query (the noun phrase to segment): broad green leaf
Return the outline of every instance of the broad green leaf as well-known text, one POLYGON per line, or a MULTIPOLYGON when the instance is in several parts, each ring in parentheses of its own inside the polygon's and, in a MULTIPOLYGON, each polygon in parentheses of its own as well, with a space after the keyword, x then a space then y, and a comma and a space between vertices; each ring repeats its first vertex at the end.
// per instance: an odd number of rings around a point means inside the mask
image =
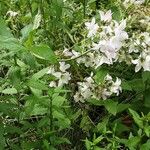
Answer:
POLYGON ((146 125, 145 127, 144 125, 144 131, 147 137, 150 137, 150 126, 146 125))
POLYGON ((117 109, 117 113, 121 112, 129 108, 130 106, 130 104, 124 104, 120 103, 119 105, 118 103, 117 109))
POLYGON ((116 115, 117 111, 117 108, 118 102, 116 102, 112 100, 106 100, 104 104, 104 105, 108 112, 114 115, 116 115))
POLYGON ((150 72, 148 71, 144 71, 143 73, 142 71, 142 76, 143 82, 150 81, 150 72))
POLYGON ((113 15, 113 19, 119 21, 121 21, 123 17, 123 14, 120 7, 115 5, 116 6, 112 6, 111 8, 113 15))
POLYGON ((126 144, 128 147, 128 148, 132 150, 133 148, 137 148, 137 146, 139 143, 141 139, 139 138, 141 137, 136 136, 135 137, 131 137, 130 140, 129 138, 126 144))
POLYGON ((54 97, 52 101, 52 105, 59 107, 63 105, 63 103, 67 100, 63 97, 61 96, 58 96, 54 97))
POLYGON ((14 94, 17 94, 17 90, 14 88, 7 88, 3 90, 2 93, 5 94, 12 94, 10 95, 14 94))
POLYGON ((45 45, 41 45, 37 46, 34 46, 30 48, 32 54, 36 57, 40 59, 47 60, 51 63, 53 64, 57 62, 57 59, 54 53, 49 46, 45 45))
POLYGON ((123 90, 132 91, 132 87, 131 86, 127 81, 123 81, 121 85, 121 86, 123 90))
POLYGON ((93 99, 90 99, 86 101, 93 105, 99 106, 103 106, 104 105, 104 101, 102 100, 93 99))
POLYGON ((54 110, 53 113, 53 117, 57 119, 57 125, 61 131, 61 129, 69 128, 71 123, 70 119, 65 115, 61 112, 63 111, 54 110))
POLYGON ((99 84, 102 84, 106 75, 107 75, 108 71, 102 68, 101 68, 99 69, 98 69, 95 76, 94 77, 95 81, 99 84))
POLYGON ((5 21, 0 17, 0 37, 4 36, 10 38, 14 37, 13 36, 11 32, 6 25, 5 21))
POLYGON ((33 75, 32 78, 37 79, 41 78, 42 77, 48 72, 49 68, 45 68, 41 70, 33 75))
POLYGON ((35 104, 33 109, 31 115, 42 115, 46 114, 48 110, 46 109, 48 108, 43 108, 45 107, 38 105, 40 104, 35 104))
POLYGON ((135 79, 128 82, 128 83, 132 88, 134 91, 144 91, 145 87, 142 79, 135 79))
POLYGON ((146 140, 148 141, 142 145, 141 144, 140 150, 150 150, 150 140, 146 140))
POLYGON ((0 49, 7 49, 14 52, 22 51, 26 51, 26 48, 20 44, 18 40, 14 38, 9 38, 5 36, 6 37, 1 37, 0 35, 0 49))
POLYGON ((46 83, 41 82, 43 81, 33 79, 32 77, 31 79, 27 81, 27 85, 30 87, 41 90, 48 90, 48 87, 44 84, 46 83))

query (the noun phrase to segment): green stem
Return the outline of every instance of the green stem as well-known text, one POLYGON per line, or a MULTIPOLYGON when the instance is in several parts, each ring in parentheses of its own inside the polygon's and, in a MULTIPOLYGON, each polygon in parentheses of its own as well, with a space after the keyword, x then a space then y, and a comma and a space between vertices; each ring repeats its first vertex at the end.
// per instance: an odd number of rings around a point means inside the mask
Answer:
POLYGON ((59 60, 60 62, 64 62, 74 60, 83 56, 92 51, 94 50, 91 49, 87 51, 76 57, 72 58, 59 60))

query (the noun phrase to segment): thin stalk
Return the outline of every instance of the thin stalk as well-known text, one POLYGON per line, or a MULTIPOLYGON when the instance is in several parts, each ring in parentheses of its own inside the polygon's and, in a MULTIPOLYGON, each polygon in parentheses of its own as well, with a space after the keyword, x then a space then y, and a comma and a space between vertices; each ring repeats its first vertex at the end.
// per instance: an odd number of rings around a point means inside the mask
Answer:
MULTIPOLYGON (((31 0, 29 0, 27 1, 28 5, 32 18, 33 19, 33 12, 32 7, 30 1, 31 0)), ((33 20, 31 21, 33 22, 33 20)))
POLYGON ((76 57, 72 58, 59 60, 60 62, 64 62, 74 60, 83 56, 92 51, 94 50, 91 49, 87 51, 76 57))

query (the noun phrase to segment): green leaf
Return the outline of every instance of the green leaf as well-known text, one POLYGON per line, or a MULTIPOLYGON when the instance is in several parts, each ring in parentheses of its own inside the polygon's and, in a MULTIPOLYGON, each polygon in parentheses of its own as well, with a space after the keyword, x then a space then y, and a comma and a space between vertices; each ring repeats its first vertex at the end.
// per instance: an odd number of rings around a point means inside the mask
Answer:
POLYGON ((22 89, 21 88, 21 68, 17 66, 13 67, 11 67, 8 74, 9 77, 13 86, 18 90, 22 89))
POLYGON ((150 150, 150 140, 146 140, 148 141, 142 145, 141 144, 140 150, 150 150))
POLYGON ((131 137, 130 140, 129 138, 126 144, 128 147, 129 148, 132 150, 133 148, 137 148, 137 146, 140 141, 140 137, 136 136, 135 137, 131 137))
POLYGON ((143 128, 143 122, 141 118, 137 112, 131 109, 129 109, 129 111, 133 118, 136 124, 141 128, 143 128))
POLYGON ((143 73, 142 71, 142 76, 143 82, 150 81, 150 72, 148 71, 144 71, 143 73))
POLYGON ((4 150, 5 146, 6 142, 5 144, 4 130, 4 126, 1 122, 0 124, 0 149, 3 150, 4 150))
POLYGON ((33 109, 31 113, 31 115, 42 115, 46 114, 48 110, 46 109, 48 108, 43 108, 45 107, 38 105, 40 104, 35 104, 33 109))
POLYGON ((10 38, 14 37, 13 36, 11 32, 6 25, 5 21, 0 17, 0 38, 1 36, 5 36, 10 38))
POLYGON ((116 115, 117 111, 117 108, 118 102, 116 102, 112 100, 105 100, 107 101, 103 101, 105 102, 104 105, 108 112, 114 115, 116 115))
POLYGON ((63 105, 63 103, 67 100, 63 97, 61 96, 58 96, 54 97, 52 101, 52 105, 59 107, 63 105))
POLYGON ((121 86, 123 90, 132 91, 132 87, 131 86, 127 81, 123 81, 121 85, 121 86))
POLYGON ((129 108, 130 106, 130 104, 124 104, 120 103, 119 105, 118 103, 117 109, 117 113, 121 112, 129 108))
POLYGON ((135 79, 128 82, 128 83, 132 88, 134 91, 144 91, 145 87, 142 79, 135 79))
POLYGON ((39 46, 34 46, 30 48, 31 51, 34 56, 40 59, 47 60, 51 63, 53 64, 57 62, 57 60, 56 56, 49 46, 45 45, 37 45, 39 46))
POLYGON ((123 17, 123 14, 120 7, 115 5, 116 6, 112 6, 111 8, 113 15, 113 19, 119 21, 121 21, 123 17))
POLYGON ((18 40, 14 38, 2 37, 0 35, 0 49, 8 49, 8 50, 16 52, 21 51, 26 51, 26 48, 20 44, 18 40))
POLYGON ((150 108, 150 88, 148 89, 144 92, 144 106, 150 108))
POLYGON ((93 99, 89 99, 86 101, 93 105, 98 106, 103 106, 104 105, 104 101, 102 100, 93 99))
POLYGON ((81 120, 80 124, 80 128, 81 128, 85 131, 89 131, 91 129, 92 125, 92 123, 88 115, 87 114, 83 114, 82 120, 81 120))
POLYGON ((41 78, 42 77, 48 72, 49 68, 45 68, 41 70, 33 75, 32 78, 37 79, 41 78))
POLYGON ((98 132, 103 133, 105 134, 107 130, 107 125, 109 120, 110 119, 106 117, 101 121, 103 122, 99 122, 96 127, 98 132))
POLYGON ((100 136, 94 140, 93 143, 95 145, 102 141, 104 138, 105 137, 100 136))
POLYGON ((48 90, 48 88, 45 84, 45 83, 39 80, 36 80, 32 78, 31 79, 27 81, 27 85, 30 87, 41 90, 48 90))
POLYGON ((99 69, 98 69, 95 76, 94 77, 95 80, 98 84, 101 83, 99 84, 103 83, 104 79, 108 72, 108 70, 101 68, 99 69))
POLYGON ((17 94, 17 90, 14 88, 9 88, 5 89, 1 92, 4 94, 12 94, 10 95, 14 94, 17 94))
POLYGON ((53 117, 57 119, 58 120, 57 125, 59 128, 60 129, 62 129, 69 128, 71 123, 70 119, 64 114, 63 113, 63 112, 59 110, 58 112, 58 110, 54 110, 53 113, 53 117))
POLYGON ((91 140, 90 142, 86 137, 85 144, 87 150, 91 150, 92 144, 91 140))
POLYGON ((144 131, 147 137, 150 137, 150 126, 146 125, 145 127, 144 125, 144 131))

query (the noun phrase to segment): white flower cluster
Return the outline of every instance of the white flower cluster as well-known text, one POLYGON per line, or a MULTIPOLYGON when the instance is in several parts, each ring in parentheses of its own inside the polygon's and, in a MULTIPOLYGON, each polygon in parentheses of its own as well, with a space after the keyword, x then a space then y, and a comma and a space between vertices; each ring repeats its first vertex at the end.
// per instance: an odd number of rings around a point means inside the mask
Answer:
MULTIPOLYGON (((125 30, 126 26, 126 21, 130 21, 131 17, 122 21, 118 22, 112 19, 112 13, 110 10, 106 12, 100 11, 99 14, 99 20, 97 23, 95 17, 92 18, 91 22, 85 22, 85 26, 87 30, 87 38, 82 42, 81 40, 81 48, 83 51, 68 50, 70 49, 65 48, 63 52, 63 56, 68 57, 64 61, 72 60, 76 61, 78 65, 79 64, 83 64, 87 67, 91 67, 93 70, 99 67, 104 64, 111 65, 115 62, 120 62, 125 61, 129 65, 135 65, 135 72, 139 72, 138 71, 143 68, 145 72, 146 71, 150 71, 150 33, 145 31, 143 34, 141 31, 130 32, 130 38, 125 30)), ((83 81, 77 82, 78 91, 75 91, 74 100, 77 102, 84 102, 89 99, 101 99, 105 100, 114 94, 118 96, 122 90, 121 85, 121 79, 117 78, 114 82, 112 78, 108 73, 104 79, 104 82, 99 84, 95 82, 92 72, 89 77, 85 77, 83 81)), ((57 72, 53 66, 49 69, 48 73, 55 77, 55 80, 50 82, 50 87, 61 87, 68 83, 71 78, 71 74, 65 70, 70 68, 70 64, 65 64, 65 62, 60 62, 59 71, 57 72)), ((148 31, 148 28, 145 29, 148 31)))
POLYGON ((139 5, 143 4, 145 1, 146 0, 125 0, 123 3, 125 7, 128 7, 130 4, 139 5))
MULTIPOLYGON (((78 63, 84 63, 86 67, 92 67, 97 68, 103 64, 109 64, 109 65, 116 61, 118 57, 118 53, 122 47, 122 46, 127 38, 128 40, 128 35, 124 30, 126 27, 126 20, 122 20, 119 24, 117 21, 113 20, 112 19, 112 14, 110 10, 105 13, 102 11, 100 11, 100 17, 99 26, 94 17, 91 22, 86 22, 85 25, 88 31, 87 37, 90 41, 90 43, 87 48, 87 50, 88 52, 81 58, 76 59, 78 63)), ((72 56, 71 58, 77 57, 81 55, 82 55, 82 53, 74 51, 70 52, 64 51, 65 55, 66 56, 72 56)))
POLYGON ((134 45, 130 45, 130 53, 139 53, 139 55, 137 59, 133 60, 132 59, 132 63, 136 65, 135 70, 135 72, 138 72, 142 67, 144 70, 145 71, 150 71, 150 34, 147 32, 143 32, 145 33, 140 33, 140 34, 137 40, 135 40, 134 45), (132 46, 132 50, 131 48, 132 46))
POLYGON ((111 96, 112 94, 116 94, 118 96, 120 91, 122 90, 121 87, 121 81, 118 77, 115 82, 113 81, 111 76, 109 74, 105 77, 104 81, 105 79, 104 85, 97 85, 94 81, 92 77, 93 76, 93 72, 90 77, 88 77, 84 78, 84 82, 80 82, 76 83, 78 84, 78 90, 74 96, 74 100, 77 102, 85 102, 85 100, 92 98, 97 99, 101 99, 105 100, 111 96))
POLYGON ((55 80, 50 82, 49 86, 52 87, 61 87, 65 85, 65 84, 69 84, 68 83, 71 78, 71 74, 69 72, 65 71, 70 68, 70 65, 69 64, 65 64, 65 62, 59 62, 60 65, 59 68, 60 71, 55 71, 55 70, 54 66, 51 66, 47 73, 48 74, 49 74, 55 77, 55 80))

